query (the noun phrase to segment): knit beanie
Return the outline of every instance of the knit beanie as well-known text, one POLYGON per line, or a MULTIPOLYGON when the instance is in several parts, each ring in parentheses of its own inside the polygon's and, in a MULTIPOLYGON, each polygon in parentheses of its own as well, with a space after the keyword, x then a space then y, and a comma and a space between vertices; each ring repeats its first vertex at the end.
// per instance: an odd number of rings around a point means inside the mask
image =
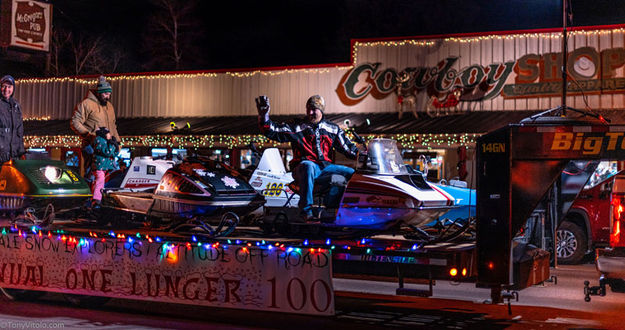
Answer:
POLYGON ((306 104, 306 108, 308 109, 313 108, 318 109, 322 111, 325 111, 325 102, 323 98, 319 95, 313 95, 307 100, 306 104))
POLYGON ((6 83, 8 83, 14 86, 15 86, 15 79, 10 75, 4 75, 0 80, 0 85, 6 83))
POLYGON ((100 76, 97 84, 96 91, 99 93, 103 93, 112 92, 112 89, 110 83, 105 80, 107 79, 103 76, 100 76))

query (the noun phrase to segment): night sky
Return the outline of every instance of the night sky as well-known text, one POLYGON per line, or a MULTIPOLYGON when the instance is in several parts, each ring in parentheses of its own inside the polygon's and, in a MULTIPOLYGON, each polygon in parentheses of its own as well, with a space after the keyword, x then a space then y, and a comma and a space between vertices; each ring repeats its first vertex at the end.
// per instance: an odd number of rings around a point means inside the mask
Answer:
MULTIPOLYGON (((348 62, 350 57, 350 38, 392 37, 558 27, 562 25, 561 0, 449 1, 401 0, 295 0, 267 1, 198 1, 198 6, 192 15, 188 16, 191 27, 188 34, 193 40, 193 49, 187 51, 183 69, 194 70, 301 65, 348 62)), ((144 65, 152 55, 143 44, 153 10, 149 0, 66 0, 54 2, 54 25, 91 35, 104 34, 115 39, 128 53, 125 71, 168 70, 164 65, 148 68, 144 65)), ((617 24, 625 22, 625 1, 611 0, 572 0, 574 26, 617 24)))

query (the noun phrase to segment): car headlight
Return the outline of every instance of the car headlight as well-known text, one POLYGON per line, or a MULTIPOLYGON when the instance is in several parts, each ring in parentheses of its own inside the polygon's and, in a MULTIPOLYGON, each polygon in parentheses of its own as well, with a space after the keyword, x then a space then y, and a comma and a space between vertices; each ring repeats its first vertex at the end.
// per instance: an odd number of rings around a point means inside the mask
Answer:
POLYGON ((46 178, 50 183, 54 183, 58 181, 61 177, 63 172, 62 173, 62 169, 59 168, 54 166, 47 166, 39 170, 43 172, 43 173, 46 178))

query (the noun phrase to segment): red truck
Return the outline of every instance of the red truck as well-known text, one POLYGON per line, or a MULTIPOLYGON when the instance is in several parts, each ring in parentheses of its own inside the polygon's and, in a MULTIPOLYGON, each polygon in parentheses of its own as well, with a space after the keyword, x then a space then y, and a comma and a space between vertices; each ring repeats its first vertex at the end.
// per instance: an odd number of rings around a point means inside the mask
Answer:
POLYGON ((625 172, 620 172, 615 175, 604 175, 608 178, 590 180, 596 183, 586 187, 581 191, 569 210, 563 221, 558 228, 556 232, 556 250, 558 258, 558 262, 562 264, 575 264, 580 263, 586 254, 598 247, 603 247, 609 245, 610 235, 611 205, 614 182, 617 177, 625 177, 625 172))

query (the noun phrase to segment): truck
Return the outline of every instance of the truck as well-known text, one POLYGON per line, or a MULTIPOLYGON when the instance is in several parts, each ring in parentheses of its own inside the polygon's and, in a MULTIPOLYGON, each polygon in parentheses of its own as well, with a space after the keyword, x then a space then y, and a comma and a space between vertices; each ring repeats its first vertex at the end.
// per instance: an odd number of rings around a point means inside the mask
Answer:
POLYGON ((611 204, 615 175, 622 175, 614 167, 607 162, 602 162, 592 176, 588 183, 576 198, 556 232, 556 252, 559 264, 579 264, 587 254, 593 252, 595 248, 608 246, 609 240, 611 204))

